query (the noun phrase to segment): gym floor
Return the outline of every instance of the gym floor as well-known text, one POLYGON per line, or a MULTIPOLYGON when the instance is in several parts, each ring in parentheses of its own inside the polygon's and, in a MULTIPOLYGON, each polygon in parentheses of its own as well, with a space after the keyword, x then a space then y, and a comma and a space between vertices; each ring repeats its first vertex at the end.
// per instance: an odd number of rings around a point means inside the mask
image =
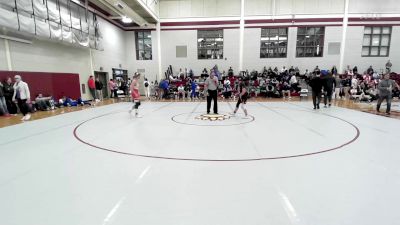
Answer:
POLYGON ((250 116, 244 119, 241 111, 234 117, 228 114, 234 108, 235 102, 219 102, 220 117, 214 120, 204 116, 205 102, 143 102, 141 109, 142 118, 135 118, 127 113, 133 103, 123 102, 95 107, 5 127, 0 130, 0 208, 2 224, 23 225, 30 224, 53 225, 144 224, 165 225, 188 224, 196 225, 213 224, 239 225, 248 224, 274 224, 285 225, 294 224, 355 225, 396 224, 400 219, 396 205, 400 200, 399 190, 400 158, 398 144, 400 120, 336 106, 313 111, 309 101, 292 101, 250 102, 246 105, 250 116))
MULTIPOLYGON (((375 109, 376 105, 376 101, 373 103, 360 103, 350 100, 341 100, 339 101, 334 101, 331 103, 335 106, 352 109, 373 114, 387 116, 384 114, 385 110, 385 104, 383 102, 382 113, 377 113, 375 109)), ((31 120, 36 120, 58 115, 66 113, 78 111, 86 109, 92 107, 88 106, 80 107, 66 107, 53 110, 49 111, 39 111, 32 114, 31 120)), ((17 124, 24 123, 20 119, 23 117, 20 115, 16 115, 18 116, 8 118, 0 117, 0 128, 17 124)), ((400 119, 400 102, 397 100, 393 102, 392 113, 389 117, 393 118, 400 119)), ((284 102, 285 100, 281 99, 261 98, 253 98, 249 101, 256 102, 284 102)), ((97 104, 97 107, 100 106, 121 102, 114 99, 105 99, 104 101, 97 104)), ((161 102, 189 102, 189 100, 162 100, 161 102)), ((300 102, 300 97, 293 97, 289 102, 300 102)), ((312 107, 312 103, 310 102, 308 107, 312 107)), ((233 105, 236 102, 232 102, 233 105)), ((146 104, 144 100, 142 101, 146 104)), ((310 98, 307 100, 311 100, 310 98)))

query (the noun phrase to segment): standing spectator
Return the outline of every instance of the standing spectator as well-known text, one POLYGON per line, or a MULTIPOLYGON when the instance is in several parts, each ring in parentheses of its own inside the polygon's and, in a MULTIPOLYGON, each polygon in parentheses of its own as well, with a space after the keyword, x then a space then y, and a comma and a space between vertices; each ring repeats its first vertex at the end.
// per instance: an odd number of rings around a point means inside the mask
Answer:
POLYGON ((314 70, 313 72, 316 74, 320 75, 321 70, 320 70, 318 65, 317 65, 314 70))
POLYGON ((161 81, 159 87, 160 85, 160 87, 162 91, 161 98, 167 99, 168 97, 169 99, 169 81, 166 79, 165 79, 161 81))
MULTIPOLYGON (((353 71, 352 70, 353 74, 358 74, 358 70, 357 66, 354 66, 353 71)), ((372 67, 372 66, 371 65, 371 67, 372 67)))
POLYGON ((228 71, 228 76, 233 76, 234 74, 232 67, 230 67, 228 71))
POLYGON ((375 72, 374 71, 372 67, 372 64, 367 70, 367 74, 371 75, 375 72))
POLYGON ((13 115, 17 114, 17 107, 15 103, 12 99, 13 99, 14 90, 12 81, 11 77, 8 77, 3 85, 4 96, 5 98, 8 112, 13 115))
POLYGON ((331 105, 332 96, 333 92, 333 88, 335 83, 335 79, 332 74, 333 73, 330 73, 324 77, 323 82, 324 92, 325 90, 324 99, 324 106, 326 109, 328 103, 329 108, 331 105))
POLYGON ((15 78, 15 82, 13 88, 14 88, 13 101, 17 101, 19 109, 23 115, 22 121, 26 121, 30 119, 32 117, 29 113, 29 107, 28 103, 30 103, 30 93, 29 89, 28 84, 23 81, 22 80, 20 75, 15 75, 14 80, 15 78))
POLYGON ((96 97, 96 88, 95 81, 93 77, 94 76, 90 76, 88 82, 88 84, 89 90, 93 98, 94 103, 97 98, 96 97))
POLYGON ((340 92, 342 88, 342 83, 341 79, 339 75, 334 75, 335 81, 335 99, 337 99, 341 98, 340 96, 340 92))
MULTIPOLYGON (((145 94, 146 98, 150 99, 150 85, 147 78, 144 78, 144 84, 143 82, 144 86, 145 94)), ((186 68, 185 69, 186 71, 186 68)))
POLYGON ((0 115, 3 116, 10 116, 10 115, 7 108, 6 100, 5 100, 3 84, 0 81, 0 115))
POLYGON ((385 65, 386 69, 386 73, 390 73, 391 71, 392 64, 390 60, 389 59, 385 65))
POLYGON ((156 95, 157 91, 155 90, 155 86, 153 81, 151 81, 150 86, 150 99, 151 97, 151 96, 155 96, 156 98, 159 96, 156 95))
POLYGON ((336 75, 337 74, 337 70, 336 66, 333 66, 331 70, 332 75, 336 75))
POLYGON ((293 74, 290 79, 289 82, 290 85, 293 90, 293 91, 297 92, 298 90, 298 83, 297 78, 295 74, 293 74))
POLYGON ((320 73, 316 73, 310 81, 310 85, 312 89, 312 97, 313 101, 314 109, 318 109, 321 107, 319 107, 321 95, 322 87, 322 81, 320 77, 320 73))
POLYGON ((196 80, 192 80, 191 83, 191 99, 193 100, 197 97, 198 99, 198 94, 196 94, 196 90, 198 85, 197 86, 196 80))
POLYGON ((117 86, 114 80, 115 79, 110 79, 108 83, 108 85, 110 93, 110 98, 115 97, 113 98, 117 98, 118 96, 117 92, 118 88, 115 86, 117 86))
POLYGON ((207 114, 211 113, 210 112, 211 106, 211 101, 214 101, 214 105, 213 108, 214 114, 218 114, 218 105, 217 100, 218 92, 217 87, 218 89, 218 79, 219 78, 215 77, 214 72, 212 72, 205 82, 205 88, 207 95, 207 114))
POLYGON ((223 85, 223 94, 225 99, 229 99, 231 97, 232 93, 232 89, 231 84, 229 79, 225 79, 223 85))
POLYGON ((99 77, 97 77, 95 82, 96 94, 98 100, 102 101, 103 99, 103 91, 102 93, 103 86, 102 82, 99 79, 99 77))
POLYGON ((379 82, 378 86, 379 94, 379 98, 377 104, 377 109, 376 107, 377 112, 380 112, 380 107, 383 100, 386 100, 387 104, 386 114, 389 115, 390 115, 391 104, 392 98, 392 92, 395 87, 399 87, 399 85, 394 81, 390 79, 390 75, 388 73, 384 75, 384 79, 379 82))

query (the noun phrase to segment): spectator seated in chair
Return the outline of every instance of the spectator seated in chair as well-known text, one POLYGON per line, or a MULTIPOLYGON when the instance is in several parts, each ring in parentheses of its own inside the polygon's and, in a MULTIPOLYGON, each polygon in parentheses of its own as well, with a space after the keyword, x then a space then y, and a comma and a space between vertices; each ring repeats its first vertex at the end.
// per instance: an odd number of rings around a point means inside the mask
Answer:
POLYGON ((33 106, 38 110, 42 111, 46 111, 53 110, 55 108, 54 101, 52 97, 53 96, 48 97, 44 97, 43 94, 38 94, 35 99, 35 103, 34 101, 33 106))
POLYGON ((186 95, 185 89, 183 85, 181 84, 177 89, 177 94, 179 99, 183 98, 184 99, 186 95))
POLYGON ((290 100, 291 96, 291 89, 290 85, 286 82, 284 82, 280 85, 281 91, 283 98, 287 97, 285 96, 287 95, 290 100))

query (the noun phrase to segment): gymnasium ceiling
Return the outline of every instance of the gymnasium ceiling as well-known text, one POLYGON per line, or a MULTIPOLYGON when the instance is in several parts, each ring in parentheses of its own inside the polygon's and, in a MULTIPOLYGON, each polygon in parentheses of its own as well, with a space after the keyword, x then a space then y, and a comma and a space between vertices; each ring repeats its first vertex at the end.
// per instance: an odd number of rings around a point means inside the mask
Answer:
MULTIPOLYGON (((89 6, 95 10, 99 12, 104 16, 108 18, 105 19, 111 20, 118 24, 121 28, 125 29, 136 28, 140 28, 138 24, 134 22, 130 23, 125 23, 121 21, 122 17, 125 13, 115 4, 109 2, 119 2, 125 5, 123 10, 126 10, 126 6, 130 8, 129 10, 133 10, 133 12, 146 21, 146 26, 142 26, 141 28, 153 27, 158 21, 137 2, 141 0, 89 0, 89 6)), ((147 0, 150 1, 158 1, 156 0, 147 0)), ((85 2, 83 1, 81 0, 81 2, 85 2)), ((131 19, 135 20, 134 18, 131 19)))

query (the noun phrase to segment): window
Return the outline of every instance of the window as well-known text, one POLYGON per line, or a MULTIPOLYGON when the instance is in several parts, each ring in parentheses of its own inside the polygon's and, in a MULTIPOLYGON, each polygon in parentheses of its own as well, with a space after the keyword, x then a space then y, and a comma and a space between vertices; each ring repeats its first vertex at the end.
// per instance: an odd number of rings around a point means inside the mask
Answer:
POLYGON ((298 29, 297 36, 296 57, 322 57, 323 55, 324 43, 324 38, 325 28, 323 27, 299 27, 298 29))
POLYGON ((384 57, 389 55, 389 51, 391 35, 391 27, 365 27, 364 30, 364 34, 362 48, 362 56, 384 57))
POLYGON ((260 58, 285 58, 287 55, 288 29, 286 28, 267 28, 265 29, 261 29, 261 35, 260 54, 260 58))
POLYGON ((223 30, 198 30, 198 59, 223 59, 223 30))
POLYGON ((149 31, 139 31, 135 33, 136 35, 136 59, 139 60, 152 60, 152 47, 151 32, 149 31))

